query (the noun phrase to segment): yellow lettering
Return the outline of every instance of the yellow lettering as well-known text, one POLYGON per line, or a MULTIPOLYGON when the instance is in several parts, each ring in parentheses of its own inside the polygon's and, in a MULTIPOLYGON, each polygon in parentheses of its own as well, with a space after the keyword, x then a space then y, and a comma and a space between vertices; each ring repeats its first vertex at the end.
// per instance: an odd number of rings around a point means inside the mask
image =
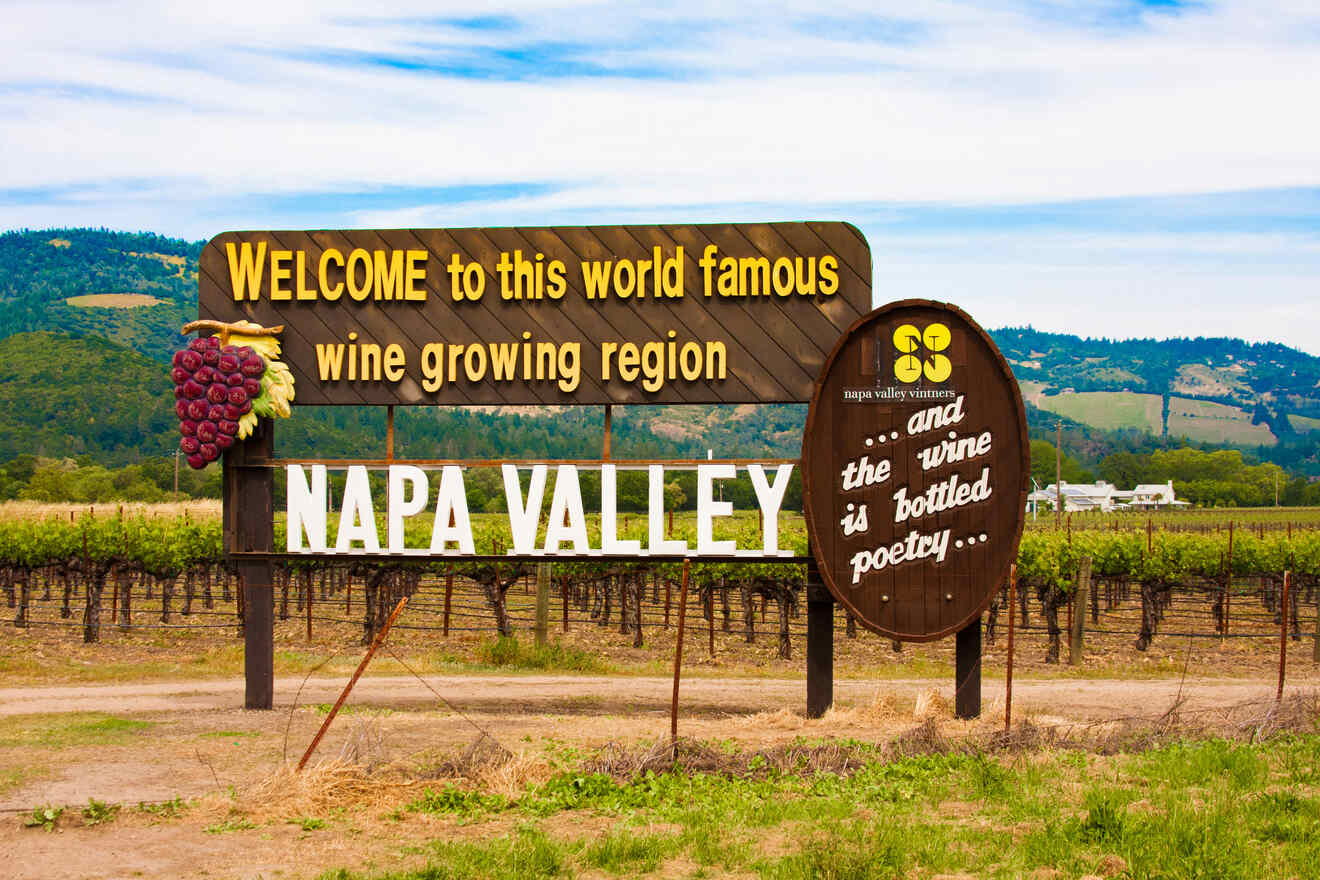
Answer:
POLYGON ((345 346, 341 344, 330 345, 326 344, 316 344, 316 352, 319 377, 321 381, 338 381, 341 374, 345 346))
POLYGON ((386 379, 390 382, 399 382, 403 377, 405 370, 405 357, 402 347, 396 343, 391 343, 386 348, 384 354, 383 372, 386 379))
POLYGON ((720 271, 717 281, 717 289, 719 294, 726 297, 738 295, 738 263, 736 259, 731 257, 725 257, 720 260, 719 267, 720 271))
POLYGON ((618 355, 618 372, 621 379, 628 382, 635 381, 638 375, 639 351, 635 344, 628 342, 620 347, 618 355))
POLYGON ((271 265, 270 285, 271 283, 270 297, 271 301, 284 301, 292 299, 292 291, 281 286, 282 282, 287 281, 291 278, 292 270, 287 264, 292 260, 292 252, 288 250, 272 250, 270 255, 271 265))
POLYGON ((726 345, 721 341, 707 341, 706 346, 706 379, 726 379, 727 358, 726 345), (717 358, 719 363, 717 372, 714 365, 717 358))
POLYGON ((739 267, 739 296, 753 296, 768 295, 770 291, 770 261, 764 257, 746 257, 738 259, 739 267))
POLYGON ((264 270, 265 256, 267 246, 265 240, 258 243, 256 253, 254 258, 251 242, 243 242, 240 250, 231 241, 225 245, 234 301, 241 301, 245 298, 254 301, 258 299, 264 270))
POLYGON ((585 290, 586 290, 588 300, 604 299, 608 296, 610 271, 612 266, 612 261, 599 262, 593 261, 581 263, 585 290))
POLYGON ((318 281, 321 295, 323 299, 333 302, 338 300, 342 295, 344 286, 343 282, 336 282, 332 287, 329 283, 328 272, 329 264, 334 263, 341 271, 344 266, 344 260, 341 252, 336 249, 330 248, 323 252, 319 261, 318 272, 318 281))
POLYGON ((313 288, 309 289, 306 285, 306 252, 299 249, 296 253, 295 269, 296 289, 296 299, 300 301, 314 301, 317 297, 317 290, 313 288))
POLYGON ((558 300, 562 298, 567 290, 566 275, 566 266, 562 261, 553 260, 548 263, 546 271, 547 279, 546 295, 553 300, 558 300))
POLYGON ((398 250, 392 250, 388 252, 388 263, 386 262, 387 252, 377 249, 374 253, 374 279, 375 287, 374 296, 375 300, 403 300, 404 278, 403 260, 404 254, 398 250))
POLYGON ((428 253, 425 249, 419 250, 411 249, 406 251, 407 264, 405 294, 405 299, 411 301, 425 301, 427 297, 427 291, 425 287, 426 271, 426 264, 428 257, 428 253))
POLYGON ((791 295, 794 290, 794 269, 792 260, 786 257, 782 257, 775 260, 772 272, 772 281, 775 293, 782 298, 791 295), (781 269, 786 274, 781 281, 781 269))
POLYGON ((501 344, 491 343, 490 347, 492 378, 496 381, 513 381, 516 377, 516 364, 519 345, 515 342, 501 344))
POLYGON ((829 254, 820 258, 820 277, 819 292, 823 295, 832 295, 837 292, 839 284, 837 259, 829 254))
POLYGON ((612 342, 602 342, 601 346, 602 364, 602 380, 608 381, 611 377, 611 362, 618 348, 618 343, 612 342))
POLYGON ((580 359, 580 343, 574 342, 568 342, 559 347, 559 375, 558 386, 564 393, 570 393, 579 386, 581 370, 580 359))
POLYGON ((475 343, 467 347, 464 357, 464 368, 468 381, 477 382, 484 378, 487 367, 487 356, 485 347, 475 343))
POLYGON ((664 377, 663 350, 663 342, 648 342, 642 348, 641 354, 643 379, 642 387, 647 391, 656 391, 663 385, 664 377))
POLYGON ((369 343, 359 345, 360 357, 360 378, 364 381, 379 381, 381 377, 381 370, 382 352, 379 344, 369 343))
POLYGON ((357 248, 350 252, 347 260, 346 271, 346 279, 349 296, 354 300, 360 302, 366 299, 372 294, 373 268, 372 256, 365 249, 357 248), (363 282, 360 287, 357 282, 359 265, 361 266, 363 282))
POLYGON ((421 366, 423 377, 422 388, 429 393, 436 391, 443 385, 444 379, 443 359, 444 343, 429 343, 423 347, 421 354, 421 366))

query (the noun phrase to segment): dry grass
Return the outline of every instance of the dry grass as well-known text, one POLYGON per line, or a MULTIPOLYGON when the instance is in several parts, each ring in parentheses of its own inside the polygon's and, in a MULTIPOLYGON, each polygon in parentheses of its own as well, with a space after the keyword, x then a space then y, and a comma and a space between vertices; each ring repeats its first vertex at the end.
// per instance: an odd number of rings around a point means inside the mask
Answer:
POLYGON ((0 501, 0 521, 49 519, 56 516, 66 519, 75 519, 82 516, 110 517, 122 512, 125 516, 152 518, 175 518, 186 515, 195 522, 217 519, 221 516, 221 503, 219 499, 190 499, 182 501, 159 503, 127 502, 88 503, 83 504, 29 501, 0 501))
POLYGON ((144 294, 126 293, 106 293, 85 295, 67 298, 66 303, 71 306, 78 307, 123 308, 132 308, 153 306, 168 301, 144 294))

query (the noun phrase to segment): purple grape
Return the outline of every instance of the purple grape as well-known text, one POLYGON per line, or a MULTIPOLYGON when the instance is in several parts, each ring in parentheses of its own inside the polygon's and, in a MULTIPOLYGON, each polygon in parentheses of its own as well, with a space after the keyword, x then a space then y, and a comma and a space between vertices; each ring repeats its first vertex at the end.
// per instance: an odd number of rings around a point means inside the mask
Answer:
POLYGON ((258 378, 264 373, 266 368, 263 360, 259 357, 255 356, 242 362, 240 369, 243 375, 252 378, 258 378))
POLYGON ((207 417, 209 406, 205 401, 197 400, 191 400, 188 405, 188 418, 199 421, 207 417))
POLYGON ((196 427, 196 436, 198 440, 204 443, 208 443, 213 442, 218 431, 215 423, 208 420, 200 422, 196 427))
POLYGON ((191 468, 200 470, 206 466, 207 462, 200 454, 195 454, 187 456, 187 463, 191 468))
MULTIPOLYGON (((239 407, 233 404, 227 403, 223 406, 223 410, 222 419, 230 421, 237 421, 243 414, 239 407)), ((221 421, 218 419, 212 419, 216 421, 221 421)))
POLYGON ((217 366, 224 373, 228 374, 237 372, 239 364, 239 359, 231 353, 226 352, 219 355, 217 366))
POLYGON ((197 437, 193 436, 183 436, 180 441, 180 448, 186 454, 190 455, 198 452, 201 444, 197 437))
POLYGON ((241 362, 249 359, 255 356, 254 350, 249 346, 240 346, 234 348, 234 353, 237 359, 241 362))
POLYGON ((178 400, 176 403, 175 409, 177 417, 181 420, 188 418, 188 402, 185 400, 178 400))
POLYGON ((248 401, 248 396, 245 388, 239 387, 229 389, 227 398, 229 403, 238 406, 248 401))
POLYGON ((189 350, 182 353, 181 363, 178 365, 191 372, 195 371, 200 368, 203 364, 201 356, 197 352, 189 350))
POLYGON ((176 385, 174 389, 174 395, 176 399, 182 399, 185 397, 184 390, 182 385, 176 385))
POLYGON ((200 446, 199 453, 206 462, 214 461, 219 458, 220 451, 217 445, 213 443, 205 443, 200 446))
POLYGON ((221 347, 221 342, 218 336, 206 337, 207 344, 209 348, 218 349, 221 347))
POLYGON ((217 422, 224 418, 225 412, 225 405, 217 404, 212 404, 207 407, 206 419, 213 422, 217 422))
POLYGON ((242 386, 246 380, 241 373, 237 373, 235 372, 228 375, 225 380, 226 384, 231 387, 235 387, 242 386))
POLYGON ((227 434, 221 433, 217 437, 215 442, 219 449, 224 450, 231 448, 236 441, 235 437, 227 434))
POLYGON ((171 380, 177 384, 181 384, 191 378, 192 374, 182 367, 174 367, 171 371, 171 380))
POLYGON ((206 398, 209 402, 217 404, 224 403, 230 393, 230 389, 225 384, 217 383, 210 385, 206 392, 206 398))
POLYGON ((210 366, 201 366, 194 372, 192 377, 199 383, 203 385, 208 385, 216 381, 216 373, 210 366))
POLYGON ((204 364, 214 367, 219 364, 220 354, 216 349, 212 348, 204 352, 202 356, 204 364))
POLYGON ((247 413, 252 409, 252 405, 250 400, 244 400, 238 407, 240 416, 247 413))
POLYGON ((249 398, 254 399, 260 395, 262 389, 260 379, 248 378, 244 380, 243 386, 246 393, 249 398))
POLYGON ((194 380, 189 379, 183 386, 184 395, 191 399, 201 398, 206 393, 206 389, 200 384, 194 380))
POLYGON ((188 348, 192 351, 198 353, 199 355, 211 347, 205 338, 197 338, 189 341, 188 348))
POLYGON ((192 437, 196 435, 198 423, 192 420, 186 419, 180 422, 180 433, 186 437, 192 437))
POLYGON ((238 426, 237 421, 223 420, 218 423, 219 435, 236 435, 238 431, 238 426))
POLYGON ((172 367, 178 368, 183 367, 183 358, 187 352, 186 348, 185 350, 176 351, 172 358, 172 367))

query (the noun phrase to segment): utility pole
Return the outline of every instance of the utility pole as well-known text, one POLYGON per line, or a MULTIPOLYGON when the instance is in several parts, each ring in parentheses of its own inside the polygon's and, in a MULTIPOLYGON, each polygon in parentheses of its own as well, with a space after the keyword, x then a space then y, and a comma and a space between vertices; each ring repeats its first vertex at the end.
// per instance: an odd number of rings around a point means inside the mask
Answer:
POLYGON ((1061 420, 1056 423, 1056 530, 1060 528, 1061 524, 1063 504, 1063 498, 1061 472, 1061 461, 1062 457, 1061 448, 1061 429, 1062 425, 1061 420))

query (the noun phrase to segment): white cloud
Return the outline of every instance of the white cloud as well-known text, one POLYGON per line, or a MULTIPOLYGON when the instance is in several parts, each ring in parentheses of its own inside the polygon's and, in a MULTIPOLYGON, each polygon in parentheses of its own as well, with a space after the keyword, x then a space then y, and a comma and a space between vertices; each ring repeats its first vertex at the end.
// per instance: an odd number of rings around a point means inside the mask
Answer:
MULTIPOLYGON (((1118 0, 1075 4, 834 2, 825 21, 814 2, 750 10, 739 4, 510 3, 481 10, 514 23, 486 28, 439 23, 473 14, 471 4, 395 3, 386 17, 365 15, 361 3, 326 0, 314 4, 10 3, 0 41, 0 226, 111 225, 203 237, 225 228, 300 225, 452 225, 466 223, 715 219, 811 216, 822 206, 860 206, 877 254, 892 230, 874 217, 893 203, 996 204, 1320 186, 1320 115, 1310 111, 1320 73, 1320 15, 1309 0, 1233 1, 1169 12, 1118 0), (344 203, 315 224, 298 205, 296 194, 511 183, 545 184, 537 193, 461 203, 344 203), (406 69, 415 64, 474 68, 472 77, 406 69)), ((1102 320, 1086 303, 1105 297, 1166 328, 1191 320, 1217 334, 1249 332, 1230 291, 1248 284, 1279 300, 1287 328, 1292 343, 1320 352, 1320 330, 1295 313, 1318 279, 1313 237, 1252 238, 1257 268, 1222 269, 1223 255, 1244 244, 1236 229, 1208 245, 1180 232, 1159 243, 1107 228, 1117 245, 1014 228, 1001 235, 943 230, 925 242, 901 235, 908 262, 877 279, 929 291, 966 291, 979 277, 1016 292, 1060 328, 1102 320), (1225 304, 1188 313, 1189 303, 1220 296, 1225 304), (992 248, 998 260, 979 263, 967 249, 992 248), (1285 266, 1298 247, 1308 255, 1295 269, 1285 266), (1159 296, 1174 304, 1158 314, 1159 296)), ((991 298, 990 314, 1010 313, 991 298)))

